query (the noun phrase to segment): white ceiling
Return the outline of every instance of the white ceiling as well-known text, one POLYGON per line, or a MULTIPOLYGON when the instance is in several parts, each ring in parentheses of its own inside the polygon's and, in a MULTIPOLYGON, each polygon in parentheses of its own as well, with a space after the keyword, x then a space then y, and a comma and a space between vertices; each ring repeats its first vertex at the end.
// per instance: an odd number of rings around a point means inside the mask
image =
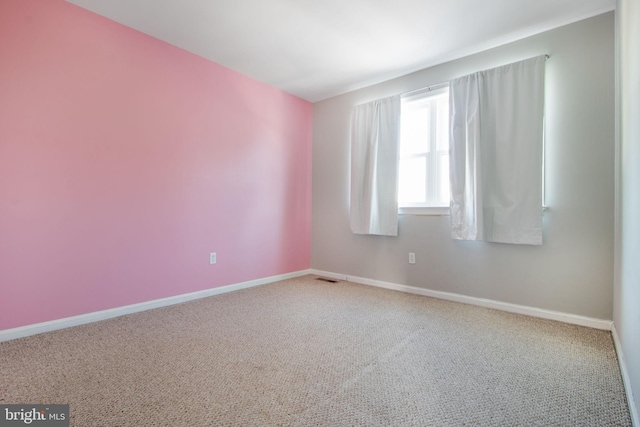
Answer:
POLYGON ((75 4, 312 102, 366 86, 503 44, 614 9, 616 0, 308 0, 66 0, 75 4))

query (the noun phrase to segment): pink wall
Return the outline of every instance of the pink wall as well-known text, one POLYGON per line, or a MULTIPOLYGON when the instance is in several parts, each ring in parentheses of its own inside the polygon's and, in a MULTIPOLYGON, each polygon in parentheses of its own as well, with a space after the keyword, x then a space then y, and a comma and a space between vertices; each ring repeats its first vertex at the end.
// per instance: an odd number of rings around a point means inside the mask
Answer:
POLYGON ((0 0, 0 330, 77 315, 309 268, 310 262, 311 183, 311 104, 211 62, 59 0, 0 0), (218 253, 218 265, 208 265, 208 252, 218 253))

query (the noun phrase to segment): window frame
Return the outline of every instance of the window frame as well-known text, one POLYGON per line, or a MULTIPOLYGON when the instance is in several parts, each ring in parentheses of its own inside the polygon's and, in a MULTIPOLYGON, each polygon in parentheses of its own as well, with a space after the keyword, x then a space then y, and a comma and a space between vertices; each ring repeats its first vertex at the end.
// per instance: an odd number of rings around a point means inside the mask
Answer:
MULTIPOLYGON (((398 200, 398 215, 424 215, 445 216, 450 214, 450 206, 437 206, 413 205, 409 203, 401 204, 398 200)), ((413 100, 419 102, 419 100, 437 96, 449 91, 449 81, 435 86, 432 86, 407 93, 402 96, 401 101, 413 100)), ((437 150, 437 130, 434 126, 430 126, 430 130, 431 134, 430 139, 431 148, 430 152, 431 158, 427 160, 426 156, 430 156, 425 152, 425 160, 431 165, 438 161, 439 157, 437 150)), ((426 185, 431 186, 431 194, 433 194, 433 185, 438 185, 438 181, 431 179, 427 179, 426 185)), ((427 175, 433 177, 438 172, 432 167, 427 168, 427 175)), ((430 119, 432 124, 437 122, 436 112, 432 111, 430 119)), ((398 158, 400 163, 401 157, 398 158)), ((449 110, 447 108, 447 115, 449 110)))

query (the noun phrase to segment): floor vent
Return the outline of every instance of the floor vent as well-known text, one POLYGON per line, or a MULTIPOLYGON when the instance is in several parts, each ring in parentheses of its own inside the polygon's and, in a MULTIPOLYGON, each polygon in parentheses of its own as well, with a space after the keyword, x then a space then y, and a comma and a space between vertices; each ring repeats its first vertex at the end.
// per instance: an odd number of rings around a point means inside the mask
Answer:
POLYGON ((327 278, 321 277, 319 277, 315 280, 322 281, 332 283, 337 283, 338 281, 338 280, 327 278))

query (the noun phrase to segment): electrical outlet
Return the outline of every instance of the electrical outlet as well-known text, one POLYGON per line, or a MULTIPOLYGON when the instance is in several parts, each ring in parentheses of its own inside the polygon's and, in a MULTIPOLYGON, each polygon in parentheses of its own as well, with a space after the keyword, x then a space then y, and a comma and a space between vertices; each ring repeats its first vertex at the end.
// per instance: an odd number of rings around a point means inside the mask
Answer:
POLYGON ((209 258, 210 264, 216 264, 217 260, 217 258, 216 253, 210 253, 210 260, 209 258))
POLYGON ((410 264, 414 264, 416 263, 415 254, 416 253, 409 253, 409 262, 410 264))

